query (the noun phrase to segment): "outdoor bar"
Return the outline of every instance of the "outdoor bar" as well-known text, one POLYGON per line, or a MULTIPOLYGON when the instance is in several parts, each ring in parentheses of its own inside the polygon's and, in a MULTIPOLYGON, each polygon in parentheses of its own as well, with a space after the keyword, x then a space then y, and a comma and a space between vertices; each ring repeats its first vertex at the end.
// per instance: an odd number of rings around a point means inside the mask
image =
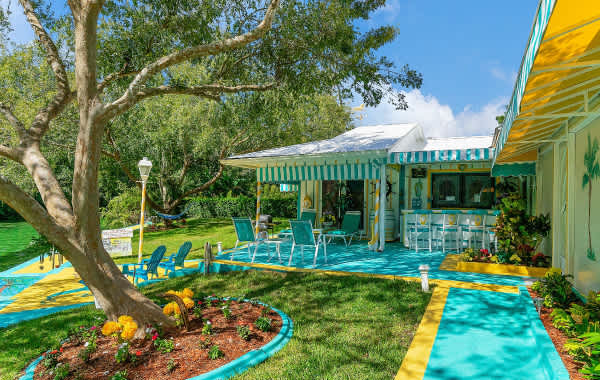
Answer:
MULTIPOLYGON (((432 231, 455 226, 462 231, 453 250, 457 251, 471 244, 472 237, 485 247, 485 233, 494 225, 497 212, 494 208, 498 184, 510 185, 520 190, 530 205, 535 196, 533 188, 535 169, 511 166, 497 167, 492 173, 492 160, 494 156, 493 136, 483 136, 440 138, 426 138, 419 124, 394 124, 357 127, 331 139, 294 145, 234 156, 223 160, 224 164, 256 170, 258 195, 263 184, 282 184, 282 189, 298 191, 298 219, 303 212, 315 213, 314 227, 327 228, 334 224, 338 227, 346 212, 360 212, 360 235, 369 239, 370 249, 383 251, 386 242, 401 241, 406 246, 428 248, 441 238, 432 231), (427 228, 432 233, 422 234, 427 228)), ((269 210, 261 210, 258 196, 257 217, 269 210)))

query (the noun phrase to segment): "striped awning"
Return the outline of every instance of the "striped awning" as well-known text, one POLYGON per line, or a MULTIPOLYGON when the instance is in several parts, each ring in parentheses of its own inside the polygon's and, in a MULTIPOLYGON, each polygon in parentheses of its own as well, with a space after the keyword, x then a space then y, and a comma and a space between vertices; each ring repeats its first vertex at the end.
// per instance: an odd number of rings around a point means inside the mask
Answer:
POLYGON ((492 159, 494 154, 494 148, 481 148, 479 149, 444 150, 408 152, 390 152, 389 163, 394 164, 434 163, 440 162, 463 161, 488 161, 492 159))
POLYGON ((299 165, 279 166, 265 167, 257 168, 257 181, 261 182, 282 183, 311 180, 352 180, 375 179, 379 179, 380 168, 378 163, 373 162, 369 163, 337 164, 309 165, 299 165))
POLYGON ((535 162, 526 162, 524 163, 517 163, 497 164, 493 166, 491 174, 494 177, 524 176, 532 176, 536 174, 536 167, 535 162))
POLYGON ((600 89, 600 3, 596 0, 541 0, 519 74, 501 131, 498 137, 495 163, 519 162, 528 161, 533 157, 525 157, 547 143, 563 141, 567 138, 564 133, 556 133, 567 124, 573 125, 588 118, 597 118, 600 114, 597 109, 600 89))
POLYGON ((297 192, 299 189, 299 185, 297 184, 280 184, 280 192, 297 192))

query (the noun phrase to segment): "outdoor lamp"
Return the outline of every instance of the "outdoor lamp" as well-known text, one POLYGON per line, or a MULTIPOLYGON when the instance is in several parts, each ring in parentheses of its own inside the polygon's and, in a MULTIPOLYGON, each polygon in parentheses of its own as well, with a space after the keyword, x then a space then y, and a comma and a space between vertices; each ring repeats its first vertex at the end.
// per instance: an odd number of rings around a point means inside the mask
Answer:
POLYGON ((150 171, 152 167, 152 165, 151 161, 149 161, 147 157, 144 157, 143 159, 138 162, 138 166, 142 182, 146 182, 149 176, 150 171))
MULTIPOLYGON (((138 166, 140 172, 140 176, 142 180, 142 197, 141 204, 140 227, 139 243, 138 256, 138 263, 141 263, 143 248, 144 219, 145 206, 146 192, 146 185, 152 165, 151 160, 150 162, 146 156, 143 159, 139 161, 138 166)), ((135 279, 135 273, 134 276, 135 279)))

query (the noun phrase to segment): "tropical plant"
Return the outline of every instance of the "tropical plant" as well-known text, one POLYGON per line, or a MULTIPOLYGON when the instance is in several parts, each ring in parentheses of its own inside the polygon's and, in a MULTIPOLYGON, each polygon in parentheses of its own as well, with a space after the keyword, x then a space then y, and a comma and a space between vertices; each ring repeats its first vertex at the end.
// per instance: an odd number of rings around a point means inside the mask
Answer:
POLYGON ((572 302, 576 301, 577 297, 574 292, 570 280, 574 276, 562 274, 561 270, 557 268, 553 268, 546 273, 546 274, 540 281, 540 295, 545 299, 544 303, 546 307, 556 307, 566 309, 570 306, 572 302))
MULTIPOLYGON (((504 262, 508 257, 508 261, 524 265, 528 265, 532 264, 532 259, 536 254, 537 249, 543 238, 547 237, 551 229, 550 216, 546 215, 532 216, 527 213, 526 202, 516 194, 512 194, 501 199, 499 207, 501 211, 499 216, 497 217, 496 232, 498 240, 500 261, 504 262), (513 259, 514 254, 518 257, 513 259)), ((542 261, 536 261, 536 264, 546 263, 546 260, 542 261)))
POLYGON ((590 333, 584 334, 579 338, 583 339, 583 345, 587 348, 588 356, 588 360, 586 361, 586 365, 582 368, 581 373, 588 379, 593 379, 595 380, 600 379, 600 332, 592 332, 590 333))
POLYGON ((270 330, 272 325, 272 320, 269 318, 262 316, 255 321, 255 326, 259 329, 266 332, 270 330))
POLYGON ((586 170, 583 176, 582 184, 583 188, 588 187, 588 244, 587 257, 591 260, 596 260, 595 253, 592 246, 591 229, 591 215, 592 189, 593 181, 600 177, 600 165, 596 157, 600 149, 600 145, 597 138, 592 141, 590 133, 588 136, 588 146, 584 156, 584 163, 586 170))
POLYGON ((220 358, 224 356, 224 354, 221 350, 218 345, 214 345, 212 346, 211 346, 208 352, 208 356, 211 360, 215 360, 220 358))

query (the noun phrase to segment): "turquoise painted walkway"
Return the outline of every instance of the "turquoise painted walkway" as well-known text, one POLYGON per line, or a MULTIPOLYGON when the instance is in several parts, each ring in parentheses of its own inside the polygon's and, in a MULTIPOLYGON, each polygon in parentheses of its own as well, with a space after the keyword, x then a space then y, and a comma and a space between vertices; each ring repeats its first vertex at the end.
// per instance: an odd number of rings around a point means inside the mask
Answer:
POLYGON ((487 379, 568 380, 569 376, 558 354, 543 327, 526 289, 522 288, 520 294, 503 293, 466 289, 450 288, 442 318, 423 380, 474 380, 487 379))

